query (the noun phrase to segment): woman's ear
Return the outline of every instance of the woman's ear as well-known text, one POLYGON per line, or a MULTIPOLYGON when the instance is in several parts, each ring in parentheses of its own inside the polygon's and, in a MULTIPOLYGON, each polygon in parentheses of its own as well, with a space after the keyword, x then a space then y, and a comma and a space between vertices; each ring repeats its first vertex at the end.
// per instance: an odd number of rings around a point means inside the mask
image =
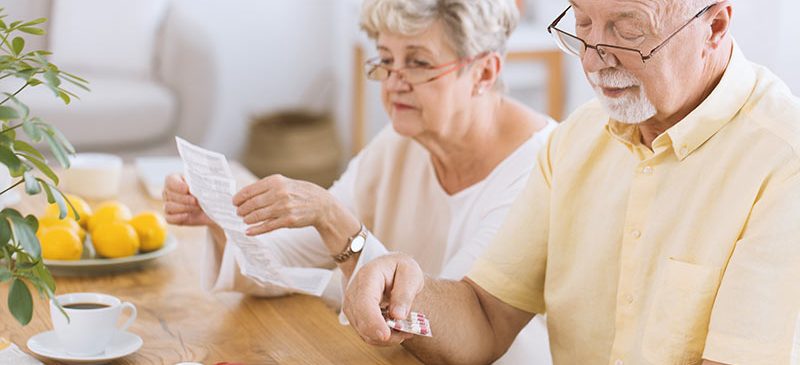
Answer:
POLYGON ((474 62, 473 69, 473 75, 474 84, 473 95, 482 95, 486 90, 491 90, 496 83, 503 66, 503 58, 496 52, 490 52, 483 56, 479 56, 474 62))

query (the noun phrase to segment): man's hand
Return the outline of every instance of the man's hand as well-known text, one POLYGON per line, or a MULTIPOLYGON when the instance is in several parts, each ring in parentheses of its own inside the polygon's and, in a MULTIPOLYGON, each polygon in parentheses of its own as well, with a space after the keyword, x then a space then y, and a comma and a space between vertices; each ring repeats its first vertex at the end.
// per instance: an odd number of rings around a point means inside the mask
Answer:
POLYGON ((386 346, 400 343, 415 335, 390 330, 380 310, 388 305, 389 315, 395 319, 403 319, 407 318, 415 298, 422 291, 425 279, 423 272, 419 266, 410 256, 400 253, 394 253, 375 259, 360 269, 347 288, 343 305, 344 311, 353 327, 357 332, 367 343, 375 345, 386 346))

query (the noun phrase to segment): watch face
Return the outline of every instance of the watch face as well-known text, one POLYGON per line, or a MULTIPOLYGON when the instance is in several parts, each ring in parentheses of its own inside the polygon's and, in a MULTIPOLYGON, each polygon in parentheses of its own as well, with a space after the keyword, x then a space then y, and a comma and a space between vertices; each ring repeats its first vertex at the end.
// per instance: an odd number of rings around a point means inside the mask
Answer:
POLYGON ((363 248, 365 244, 365 239, 363 236, 359 235, 353 239, 350 246, 350 250, 355 253, 356 253, 360 252, 363 248))

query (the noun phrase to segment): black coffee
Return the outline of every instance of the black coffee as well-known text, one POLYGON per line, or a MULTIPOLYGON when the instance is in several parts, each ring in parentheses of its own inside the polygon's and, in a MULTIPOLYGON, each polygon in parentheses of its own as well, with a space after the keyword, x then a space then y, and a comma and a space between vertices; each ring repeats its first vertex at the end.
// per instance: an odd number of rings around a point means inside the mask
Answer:
POLYGON ((98 309, 110 307, 110 306, 106 304, 96 303, 73 303, 71 304, 63 305, 64 308, 73 309, 98 309))

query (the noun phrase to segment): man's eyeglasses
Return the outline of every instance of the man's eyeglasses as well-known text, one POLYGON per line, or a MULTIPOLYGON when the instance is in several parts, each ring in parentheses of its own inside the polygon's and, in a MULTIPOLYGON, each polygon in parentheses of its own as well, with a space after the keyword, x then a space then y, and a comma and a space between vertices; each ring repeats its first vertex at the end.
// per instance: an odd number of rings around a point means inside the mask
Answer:
POLYGON ((560 15, 555 19, 547 29, 559 47, 561 49, 568 54, 582 58, 588 49, 594 49, 603 61, 607 63, 609 55, 613 55, 620 64, 629 69, 643 69, 648 61, 676 35, 694 21, 699 18, 722 1, 709 5, 704 8, 682 26, 675 31, 660 44, 645 54, 640 50, 632 48, 618 46, 606 44, 598 44, 592 45, 588 44, 582 39, 572 34, 557 28, 558 23, 563 19, 572 7, 571 5, 560 15))
POLYGON ((369 80, 382 81, 388 80, 392 73, 396 73, 403 81, 411 85, 418 85, 434 81, 460 69, 478 59, 492 53, 488 51, 479 54, 473 57, 459 59, 454 61, 438 65, 430 66, 411 66, 400 68, 392 68, 383 62, 381 58, 377 57, 366 61, 365 66, 366 75, 369 80))

